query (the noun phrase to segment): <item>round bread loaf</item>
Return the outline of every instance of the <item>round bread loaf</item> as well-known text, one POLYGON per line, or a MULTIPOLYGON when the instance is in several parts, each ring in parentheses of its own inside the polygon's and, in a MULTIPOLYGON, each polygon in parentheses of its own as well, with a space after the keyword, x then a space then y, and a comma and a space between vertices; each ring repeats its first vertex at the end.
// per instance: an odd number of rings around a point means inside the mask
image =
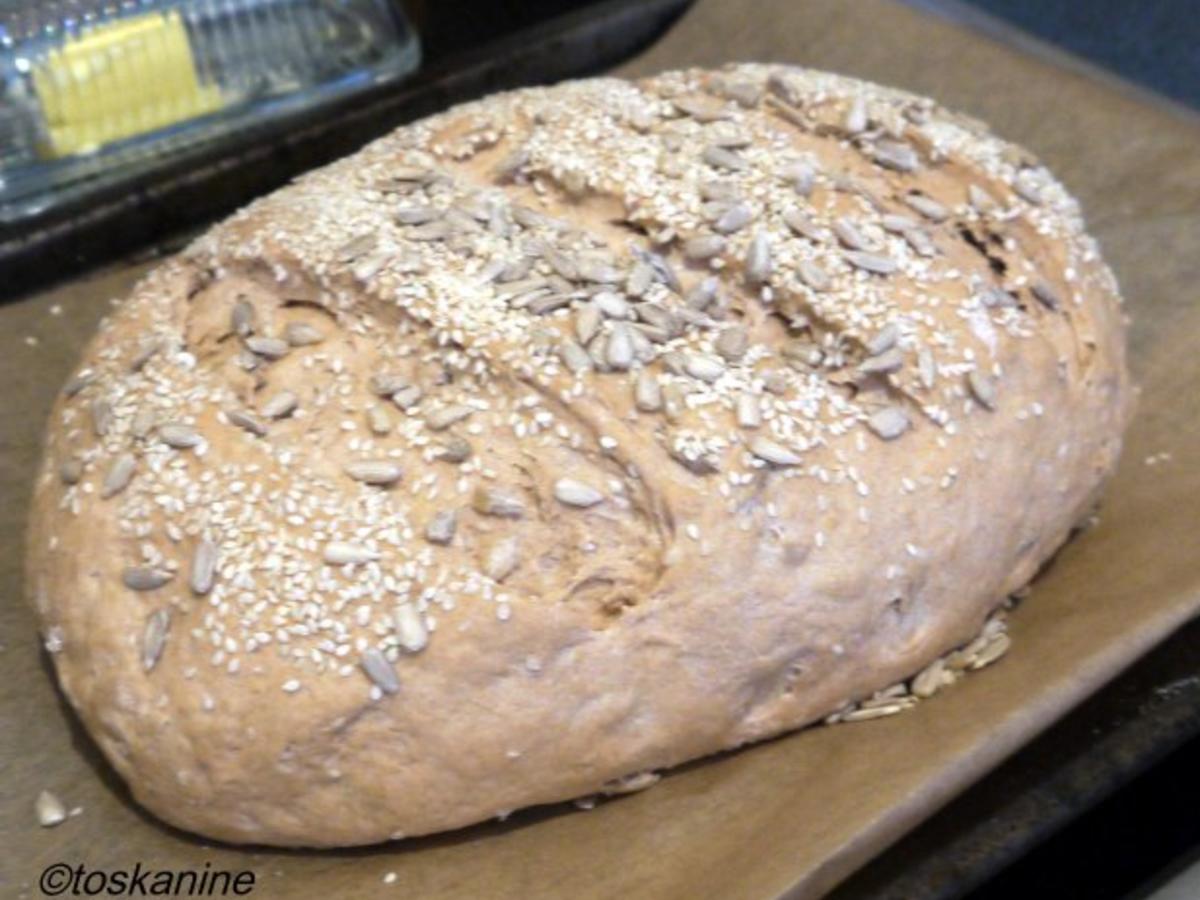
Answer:
POLYGON ((990 612, 1035 573, 1089 511, 1114 464, 1131 403, 1118 290, 1069 195, 1029 154, 926 99, 833 75, 777 66, 742 65, 628 81, 603 78, 496 95, 410 125, 244 209, 149 275, 103 325, 53 412, 29 538, 28 581, 62 687, 92 735, 141 802, 172 824, 230 842, 342 846, 454 828, 528 805, 641 786, 659 769, 800 727, 907 677, 976 635, 990 612))

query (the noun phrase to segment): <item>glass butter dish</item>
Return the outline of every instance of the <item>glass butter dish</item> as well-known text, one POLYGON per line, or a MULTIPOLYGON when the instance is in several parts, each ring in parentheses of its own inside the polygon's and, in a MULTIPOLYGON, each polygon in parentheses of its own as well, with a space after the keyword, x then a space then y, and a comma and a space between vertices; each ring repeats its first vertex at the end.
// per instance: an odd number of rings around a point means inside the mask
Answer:
POLYGON ((202 144, 231 139, 251 129, 266 129, 367 88, 403 77, 418 66, 420 46, 399 5, 388 0, 65 0, 0 0, 0 225, 8 226, 86 195, 102 184, 137 180, 137 174, 202 144))

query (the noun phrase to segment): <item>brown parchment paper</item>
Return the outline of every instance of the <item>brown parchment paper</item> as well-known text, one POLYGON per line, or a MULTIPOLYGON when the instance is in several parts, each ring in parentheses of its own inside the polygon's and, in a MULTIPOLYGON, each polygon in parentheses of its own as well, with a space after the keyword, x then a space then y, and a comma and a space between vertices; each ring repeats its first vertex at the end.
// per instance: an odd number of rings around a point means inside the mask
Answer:
POLYGON ((587 898, 761 898, 817 896, 959 792, 1195 613, 1200 603, 1200 123, 1137 92, 1033 56, 890 0, 701 0, 660 44, 624 68, 628 74, 736 59, 788 61, 907 87, 982 118, 1039 154, 1079 197, 1129 300, 1135 372, 1145 390, 1118 476, 1107 495, 1099 525, 1066 547, 1010 622, 1015 647, 1001 662, 902 715, 864 723, 812 729, 673 772, 652 790, 578 813, 565 806, 519 813, 508 821, 361 851, 285 854, 215 846, 163 826, 136 808, 56 694, 20 591, 20 552, 28 490, 46 410, 109 299, 123 294, 146 264, 127 264, 0 307, 0 687, 0 896, 38 896, 37 877, 52 862, 110 869, 133 867, 251 869, 257 874, 254 897, 587 898), (83 813, 50 831, 36 827, 32 805, 40 789, 50 788, 83 813), (1148 466, 1147 456, 1165 453, 1171 457, 1148 466))

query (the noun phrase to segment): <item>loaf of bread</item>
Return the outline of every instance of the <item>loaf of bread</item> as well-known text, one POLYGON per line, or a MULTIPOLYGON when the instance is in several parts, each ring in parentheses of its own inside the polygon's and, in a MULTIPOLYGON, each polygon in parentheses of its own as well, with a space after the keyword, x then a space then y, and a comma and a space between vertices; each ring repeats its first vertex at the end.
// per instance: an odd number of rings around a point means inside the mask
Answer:
POLYGON ((361 844, 462 826, 518 808, 641 786, 666 767, 808 724, 913 674, 976 636, 991 611, 1032 576, 1090 510, 1116 459, 1131 400, 1118 291, 1070 196, 1031 155, 926 99, 833 75, 779 66, 739 65, 630 81, 602 78, 497 95, 412 124, 240 211, 148 276, 106 321, 52 412, 29 538, 28 584, 63 691, 137 799, 169 823, 225 841, 314 846, 361 844))

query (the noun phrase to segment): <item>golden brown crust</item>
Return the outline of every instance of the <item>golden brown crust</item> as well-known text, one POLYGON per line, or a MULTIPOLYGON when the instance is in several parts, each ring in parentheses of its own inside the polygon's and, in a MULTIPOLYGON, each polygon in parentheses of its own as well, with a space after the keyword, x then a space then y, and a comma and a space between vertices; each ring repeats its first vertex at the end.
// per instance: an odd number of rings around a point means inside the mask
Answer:
POLYGON ((103 327, 53 413, 30 533, 29 582, 65 693, 138 798, 169 822, 225 840, 288 845, 345 845, 453 828, 515 808, 593 793, 621 779, 798 727, 913 673, 974 635, 999 600, 1026 582, 1086 512, 1115 461, 1130 402, 1119 297, 1071 198, 1032 158, 969 121, 907 94, 807 70, 748 65, 667 74, 638 83, 601 79, 499 95, 411 125, 243 210, 148 277, 103 327))

